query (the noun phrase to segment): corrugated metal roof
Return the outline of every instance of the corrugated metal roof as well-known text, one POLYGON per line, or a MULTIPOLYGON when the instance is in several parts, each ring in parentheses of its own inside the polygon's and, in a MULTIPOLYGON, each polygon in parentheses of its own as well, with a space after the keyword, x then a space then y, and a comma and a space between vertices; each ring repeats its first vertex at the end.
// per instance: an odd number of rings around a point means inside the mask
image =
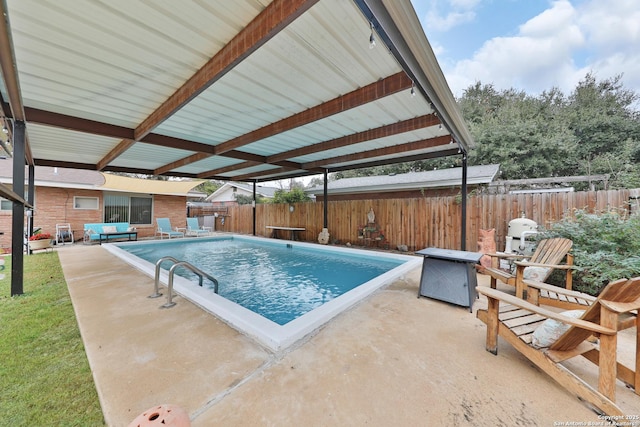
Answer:
POLYGON ((244 181, 261 181, 393 162, 459 154, 473 143, 409 0, 235 0, 206 0, 201 2, 68 0, 5 0, 0 6, 9 26, 0 25, 1 100, 3 116, 26 122, 27 159, 39 165, 244 181), (428 116, 430 120, 408 126, 408 120, 428 116), (377 42, 372 50, 368 44, 372 29, 377 42), (434 144, 415 145, 426 139, 434 144))

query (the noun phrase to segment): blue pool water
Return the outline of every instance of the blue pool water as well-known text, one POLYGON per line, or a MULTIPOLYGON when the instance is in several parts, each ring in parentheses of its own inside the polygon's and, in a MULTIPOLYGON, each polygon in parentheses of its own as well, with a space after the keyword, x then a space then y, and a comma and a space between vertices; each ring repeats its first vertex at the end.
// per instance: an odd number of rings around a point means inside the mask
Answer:
MULTIPOLYGON (((161 242, 128 244, 119 245, 123 250, 154 264, 162 257, 169 255, 188 262, 215 277, 219 282, 219 295, 269 319, 278 324, 283 325, 362 284, 401 265, 404 261, 355 254, 333 253, 322 248, 316 249, 282 241, 269 241, 259 242, 229 237, 210 239, 187 239, 161 242)), ((198 284, 199 277, 184 268, 177 268, 176 273, 198 284)), ((212 284, 205 278, 203 285, 213 290, 212 284)), ((168 270, 172 264, 166 261, 162 267, 168 270)))

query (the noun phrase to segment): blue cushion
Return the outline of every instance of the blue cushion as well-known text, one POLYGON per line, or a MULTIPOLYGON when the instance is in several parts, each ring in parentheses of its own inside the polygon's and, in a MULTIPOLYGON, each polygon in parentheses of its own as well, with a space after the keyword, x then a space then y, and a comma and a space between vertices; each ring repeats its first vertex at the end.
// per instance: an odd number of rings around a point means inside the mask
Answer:
POLYGON ((99 240, 100 236, 98 234, 103 232, 103 226, 115 226, 118 232, 126 232, 130 226, 128 222, 122 222, 120 223, 88 223, 84 224, 84 230, 93 230, 89 234, 89 238, 92 240, 99 240))

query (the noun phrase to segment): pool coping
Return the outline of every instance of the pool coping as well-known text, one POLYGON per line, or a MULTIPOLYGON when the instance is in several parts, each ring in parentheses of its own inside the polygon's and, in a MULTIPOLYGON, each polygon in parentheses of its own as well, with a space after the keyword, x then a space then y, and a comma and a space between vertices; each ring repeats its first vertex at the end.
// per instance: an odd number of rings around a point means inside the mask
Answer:
MULTIPOLYGON (((366 250, 302 242, 281 241, 285 244, 294 244, 298 246, 326 250, 333 252, 366 255, 405 261, 404 263, 385 273, 374 278, 284 325, 280 325, 268 319, 193 283, 188 280, 176 275, 173 282, 174 292, 218 318, 240 332, 250 337, 273 352, 281 352, 314 333, 339 314, 357 304, 373 293, 405 275, 422 264, 423 257, 366 250)), ((141 242, 121 242, 116 244, 107 244, 101 245, 108 251, 129 264, 153 278, 155 277, 155 265, 139 258, 118 247, 141 242)), ((193 241, 214 240, 221 237, 227 237, 273 243, 273 239, 253 236, 230 234, 228 235, 199 238, 193 241)), ((160 273, 160 283, 167 287, 169 273, 163 268, 160 273)), ((144 242, 150 244, 167 244, 167 239, 144 242)))

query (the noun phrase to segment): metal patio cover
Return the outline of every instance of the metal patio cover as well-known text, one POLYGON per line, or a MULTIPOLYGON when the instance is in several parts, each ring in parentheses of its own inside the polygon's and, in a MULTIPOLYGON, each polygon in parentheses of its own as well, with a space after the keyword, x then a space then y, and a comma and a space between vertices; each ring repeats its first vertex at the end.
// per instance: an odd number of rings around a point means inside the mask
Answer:
POLYGON ((0 0, 3 17, 0 30, 1 98, 3 119, 10 133, 2 140, 11 152, 11 130, 14 119, 26 123, 25 163, 81 169, 256 182, 465 153, 473 143, 454 99, 409 0, 101 0, 0 0))

